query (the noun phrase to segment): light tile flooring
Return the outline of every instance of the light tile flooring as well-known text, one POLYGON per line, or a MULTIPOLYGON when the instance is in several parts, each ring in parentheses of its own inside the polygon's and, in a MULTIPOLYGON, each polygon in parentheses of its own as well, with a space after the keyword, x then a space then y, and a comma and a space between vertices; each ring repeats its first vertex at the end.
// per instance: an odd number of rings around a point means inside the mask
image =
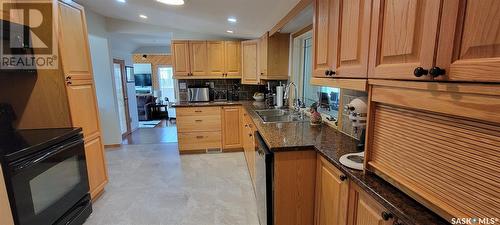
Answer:
POLYGON ((120 148, 108 149, 106 154, 108 163, 109 177, 109 182, 103 195, 93 205, 94 211, 84 225, 210 225, 258 225, 255 199, 243 153, 204 154, 179 156, 176 144, 124 145, 120 148))

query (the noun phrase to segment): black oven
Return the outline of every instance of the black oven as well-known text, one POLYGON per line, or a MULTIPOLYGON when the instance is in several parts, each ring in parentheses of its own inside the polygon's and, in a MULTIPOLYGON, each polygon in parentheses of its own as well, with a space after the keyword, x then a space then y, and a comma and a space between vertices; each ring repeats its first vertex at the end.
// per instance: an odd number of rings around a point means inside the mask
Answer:
POLYGON ((1 147, 3 151, 2 165, 14 219, 16 224, 21 225, 50 224, 82 224, 91 212, 91 206, 87 171, 83 139, 80 128, 62 128, 56 129, 21 130, 7 134, 3 134, 1 147))

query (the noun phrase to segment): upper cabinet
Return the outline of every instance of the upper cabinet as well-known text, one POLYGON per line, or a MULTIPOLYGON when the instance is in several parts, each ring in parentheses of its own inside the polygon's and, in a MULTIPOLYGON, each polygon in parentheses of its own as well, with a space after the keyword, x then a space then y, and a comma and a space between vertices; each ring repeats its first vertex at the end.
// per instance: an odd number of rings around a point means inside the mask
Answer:
POLYGON ((208 45, 208 71, 209 75, 212 75, 219 76, 223 77, 225 72, 224 60, 225 54, 225 48, 224 41, 209 41, 207 45, 208 45))
POLYGON ((267 31, 259 40, 259 54, 258 52, 259 58, 258 64, 259 72, 259 78, 266 80, 287 80, 288 78, 289 61, 290 35, 286 33, 277 33, 271 36, 270 37, 267 31))
POLYGON ((369 78, 417 80, 430 80, 480 82, 500 82, 500 51, 498 47, 500 43, 500 12, 496 9, 500 8, 500 2, 493 0, 436 1, 416 0, 374 0, 372 24, 369 71, 369 78))
POLYGON ((195 76, 203 76, 208 74, 207 49, 207 42, 205 41, 190 41, 188 47, 189 45, 189 54, 190 70, 192 75, 195 76))
POLYGON ((189 55, 190 55, 189 41, 173 41, 171 46, 172 52, 173 66, 174 76, 178 77, 187 76, 191 76, 190 59, 189 55))
POLYGON ((494 0, 466 0, 462 1, 444 1, 439 38, 436 61, 436 66, 445 70, 444 75, 437 78, 441 80, 460 81, 491 82, 500 82, 500 1, 494 0))
POLYGON ((367 76, 370 21, 372 0, 316 0, 314 3, 315 14, 314 21, 314 43, 313 76, 318 77, 366 78, 367 76))
POLYGON ((226 77, 241 77, 241 42, 237 41, 224 41, 225 47, 224 61, 226 77))
POLYGON ((241 58, 242 66, 242 84, 259 84, 258 65, 258 53, 259 55, 258 46, 258 40, 251 40, 249 41, 244 41, 241 43, 242 59, 241 58))
POLYGON ((237 78, 241 77, 241 61, 240 41, 173 41, 172 48, 174 75, 177 78, 189 79, 204 78, 237 78))
POLYGON ((434 55, 436 44, 439 19, 440 1, 416 0, 374 0, 372 24, 370 55, 369 78, 398 79, 426 79, 426 71, 433 66, 434 55))

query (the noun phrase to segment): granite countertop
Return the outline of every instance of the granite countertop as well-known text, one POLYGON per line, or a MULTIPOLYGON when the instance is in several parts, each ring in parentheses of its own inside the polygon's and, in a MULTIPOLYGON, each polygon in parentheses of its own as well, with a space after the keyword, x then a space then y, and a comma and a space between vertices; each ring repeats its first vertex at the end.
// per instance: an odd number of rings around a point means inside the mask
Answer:
POLYGON ((269 108, 263 102, 245 101, 232 102, 188 103, 179 103, 174 107, 207 106, 242 105, 249 114, 268 147, 274 152, 314 149, 340 170, 378 202, 400 219, 401 222, 408 225, 440 225, 451 224, 381 178, 370 172, 366 172, 350 169, 342 165, 339 160, 342 155, 356 152, 356 147, 359 141, 326 125, 318 126, 312 126, 307 122, 277 123, 263 123, 254 110, 265 109, 269 108))
POLYGON ((175 108, 186 107, 201 107, 220 106, 224 106, 239 105, 243 105, 241 104, 245 101, 223 101, 219 102, 215 101, 209 102, 193 102, 182 101, 178 102, 172 103, 171 107, 177 107, 175 108))

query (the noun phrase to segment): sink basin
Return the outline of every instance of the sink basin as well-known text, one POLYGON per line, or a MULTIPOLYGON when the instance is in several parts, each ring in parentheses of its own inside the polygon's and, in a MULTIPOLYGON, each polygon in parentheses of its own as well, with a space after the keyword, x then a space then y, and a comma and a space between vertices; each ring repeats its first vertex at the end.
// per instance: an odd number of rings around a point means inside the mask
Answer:
POLYGON ((302 122, 307 121, 310 119, 306 116, 301 116, 297 113, 294 112, 290 110, 282 109, 268 109, 266 110, 256 110, 256 112, 264 123, 268 123, 289 122, 302 122))

